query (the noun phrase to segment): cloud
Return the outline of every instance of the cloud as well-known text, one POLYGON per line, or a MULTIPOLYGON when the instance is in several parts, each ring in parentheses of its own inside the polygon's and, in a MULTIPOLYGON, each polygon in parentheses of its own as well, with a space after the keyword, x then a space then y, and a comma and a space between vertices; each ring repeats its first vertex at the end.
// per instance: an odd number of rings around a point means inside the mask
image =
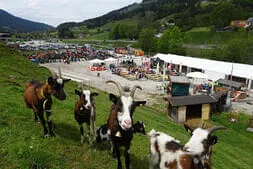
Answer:
POLYGON ((64 22, 74 21, 78 22, 103 15, 113 10, 115 10, 131 4, 135 2, 141 2, 141 0, 73 0, 15 0, 0 0, 0 5, 2 9, 6 10, 16 16, 20 17, 34 21, 46 23, 51 25, 56 26, 64 22))

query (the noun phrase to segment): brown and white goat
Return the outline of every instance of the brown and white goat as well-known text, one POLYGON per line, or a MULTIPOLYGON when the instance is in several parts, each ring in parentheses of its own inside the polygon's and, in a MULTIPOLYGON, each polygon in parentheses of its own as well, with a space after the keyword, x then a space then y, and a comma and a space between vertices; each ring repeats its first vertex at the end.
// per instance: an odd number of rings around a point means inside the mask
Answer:
POLYGON ((113 81, 108 81, 105 83, 110 83, 115 84, 119 91, 120 96, 118 97, 113 94, 109 94, 109 98, 114 104, 113 108, 110 113, 107 125, 108 126, 109 134, 109 138, 111 142, 111 145, 112 151, 116 153, 118 163, 117 167, 118 169, 122 169, 122 164, 120 158, 120 152, 119 148, 122 146, 126 147, 125 148, 125 163, 126 169, 129 169, 130 165, 130 147, 131 141, 133 137, 133 131, 132 129, 133 117, 132 117, 136 107, 141 105, 145 105, 146 101, 134 101, 134 94, 137 88, 142 89, 140 86, 134 86, 129 96, 125 95, 122 88, 120 84, 113 81))
POLYGON ((162 132, 158 132, 153 129, 148 134, 150 137, 150 169, 158 168, 161 169, 211 169, 211 162, 212 146, 217 143, 218 137, 211 134, 217 130, 224 129, 224 127, 212 127, 214 128, 206 129, 198 128, 193 131, 190 140, 184 145, 179 144, 179 141, 172 137, 162 132))
POLYGON ((52 76, 48 78, 47 82, 43 83, 34 80, 34 81, 27 82, 25 85, 26 89, 24 93, 24 100, 28 108, 32 108, 34 112, 34 119, 36 123, 38 120, 38 115, 39 117, 44 129, 44 136, 46 137, 51 136, 55 136, 53 129, 53 124, 51 118, 51 113, 52 99, 51 95, 55 96, 56 98, 60 100, 64 100, 66 99, 66 95, 64 91, 64 83, 69 81, 71 79, 62 79, 61 74, 59 68, 59 76, 57 76, 55 72, 52 72, 52 76), (48 131, 44 117, 44 111, 46 112, 47 122, 49 130, 49 134, 48 131))
POLYGON ((80 128, 81 138, 81 144, 83 144, 84 138, 83 122, 84 123, 86 123, 87 128, 88 132, 87 132, 89 139, 89 141, 90 145, 92 141, 91 137, 90 128, 90 121, 92 124, 92 128, 94 140, 96 137, 96 126, 95 122, 96 118, 95 105, 94 100, 94 96, 98 96, 98 93, 91 93, 91 91, 89 90, 83 90, 81 91, 75 90, 75 94, 79 96, 79 98, 75 105, 74 113, 75 119, 78 123, 80 128))

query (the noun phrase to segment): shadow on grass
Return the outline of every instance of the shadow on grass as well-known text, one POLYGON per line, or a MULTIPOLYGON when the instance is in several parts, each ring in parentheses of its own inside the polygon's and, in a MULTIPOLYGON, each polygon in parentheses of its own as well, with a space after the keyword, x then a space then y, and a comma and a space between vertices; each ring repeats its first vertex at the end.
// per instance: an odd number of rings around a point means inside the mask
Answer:
POLYGON ((110 145, 111 144, 107 141, 101 142, 103 143, 98 143, 95 141, 94 141, 91 147, 99 151, 108 151, 108 154, 111 154, 110 145))
POLYGON ((80 133, 79 128, 74 126, 74 124, 72 125, 65 123, 56 123, 55 130, 56 135, 65 139, 71 140, 76 142, 79 143, 80 141, 80 133))
POLYGON ((141 157, 134 156, 136 155, 130 153, 130 159, 131 163, 129 164, 133 167, 131 168, 133 169, 148 168, 149 166, 149 160, 148 155, 147 155, 141 159, 139 158, 141 157))

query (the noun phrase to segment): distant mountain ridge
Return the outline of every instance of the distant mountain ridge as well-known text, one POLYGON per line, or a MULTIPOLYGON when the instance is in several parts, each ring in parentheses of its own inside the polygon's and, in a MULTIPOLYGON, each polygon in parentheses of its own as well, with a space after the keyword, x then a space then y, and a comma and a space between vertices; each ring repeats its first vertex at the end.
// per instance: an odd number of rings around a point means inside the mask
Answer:
POLYGON ((147 22, 151 22, 156 29, 160 27, 162 29, 162 25, 166 25, 170 20, 174 22, 181 28, 188 30, 192 27, 203 27, 210 26, 223 27, 229 25, 231 20, 245 20, 253 15, 253 0, 190 0, 143 0, 139 3, 134 3, 120 9, 109 12, 107 14, 79 22, 66 22, 59 25, 56 29, 66 28, 70 28, 82 26, 86 26, 89 30, 90 29, 98 28, 108 23, 122 21, 120 20, 128 19, 139 18, 139 23, 144 22, 148 18, 147 22))
POLYGON ((36 22, 28 20, 18 17, 15 16, 2 9, 0 9, 0 32, 14 32, 12 31, 19 32, 26 32, 41 31, 48 30, 53 28, 54 27, 43 23, 36 22))

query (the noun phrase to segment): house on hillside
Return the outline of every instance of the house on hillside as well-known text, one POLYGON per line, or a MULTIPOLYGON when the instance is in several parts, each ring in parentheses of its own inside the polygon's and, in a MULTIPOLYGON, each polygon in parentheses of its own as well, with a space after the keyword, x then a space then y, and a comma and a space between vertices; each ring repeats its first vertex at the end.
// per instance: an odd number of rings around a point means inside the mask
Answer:
POLYGON ((168 118, 169 118, 179 123, 183 123, 187 121, 188 120, 197 119, 201 119, 202 121, 207 120, 210 118, 212 112, 212 108, 216 103, 217 102, 216 98, 210 95, 196 95, 192 96, 183 96, 173 97, 169 98, 168 103, 168 118))
POLYGON ((247 25, 248 21, 249 20, 234 20, 230 22, 230 26, 233 28, 243 28, 247 25))

